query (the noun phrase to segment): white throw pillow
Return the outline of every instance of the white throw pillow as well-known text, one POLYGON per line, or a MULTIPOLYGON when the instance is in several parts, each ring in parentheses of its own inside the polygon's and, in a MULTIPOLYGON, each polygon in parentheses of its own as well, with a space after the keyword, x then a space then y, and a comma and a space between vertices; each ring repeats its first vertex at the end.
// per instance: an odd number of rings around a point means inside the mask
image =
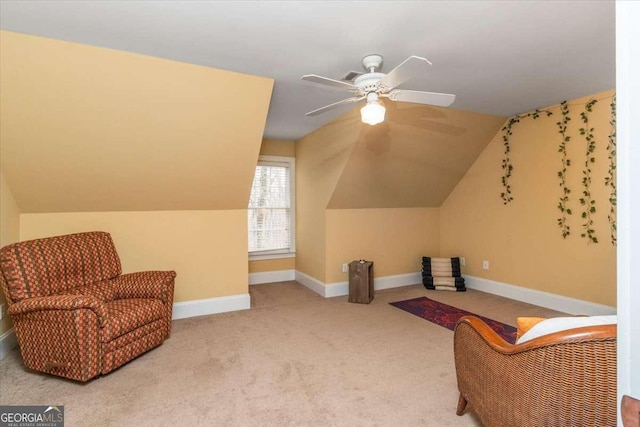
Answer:
POLYGON ((516 343, 519 344, 529 341, 536 338, 556 332, 580 327, 602 325, 617 324, 617 315, 609 315, 607 316, 575 317, 560 317, 547 319, 535 325, 519 338, 516 343))

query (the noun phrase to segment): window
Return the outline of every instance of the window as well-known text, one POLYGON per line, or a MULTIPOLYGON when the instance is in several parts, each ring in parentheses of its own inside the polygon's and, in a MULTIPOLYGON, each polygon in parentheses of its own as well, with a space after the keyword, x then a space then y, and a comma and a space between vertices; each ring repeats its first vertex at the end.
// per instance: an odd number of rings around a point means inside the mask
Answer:
POLYGON ((280 258, 295 255, 295 236, 294 232, 295 216, 294 211, 295 203, 294 199, 295 165, 295 158, 268 156, 260 156, 252 185, 248 209, 248 219, 249 251, 250 259, 280 258))

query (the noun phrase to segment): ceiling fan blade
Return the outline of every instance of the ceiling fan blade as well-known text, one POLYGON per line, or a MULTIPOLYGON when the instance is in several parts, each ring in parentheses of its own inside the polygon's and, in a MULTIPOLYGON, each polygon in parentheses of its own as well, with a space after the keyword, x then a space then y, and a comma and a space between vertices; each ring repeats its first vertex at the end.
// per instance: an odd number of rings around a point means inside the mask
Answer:
POLYGON ((410 57, 388 73, 380 82, 382 85, 393 88, 398 86, 412 78, 428 72, 432 64, 425 58, 414 56, 410 56, 410 57))
POLYGON ((349 90, 358 90, 358 87, 352 84, 341 81, 328 78, 312 74, 308 74, 310 75, 305 75, 301 77, 301 79, 315 83, 349 90))
POLYGON ((455 95, 451 94, 438 93, 419 91, 395 89, 393 90, 387 95, 390 100, 395 101, 400 101, 412 103, 432 105, 446 107, 451 105, 455 100, 455 95))
POLYGON ((325 112, 332 109, 339 107, 343 105, 354 103, 362 100, 366 98, 366 95, 361 97, 354 97, 345 99, 337 102, 306 113, 306 116, 314 116, 325 112))

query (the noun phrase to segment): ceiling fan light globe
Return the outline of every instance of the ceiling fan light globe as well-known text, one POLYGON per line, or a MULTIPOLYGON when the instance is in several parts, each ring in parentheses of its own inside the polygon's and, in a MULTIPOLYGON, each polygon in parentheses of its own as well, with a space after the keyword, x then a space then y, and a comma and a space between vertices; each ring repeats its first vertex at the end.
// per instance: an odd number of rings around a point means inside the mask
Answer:
POLYGON ((385 118, 385 114, 386 110, 384 106, 378 102, 368 102, 361 110, 361 118, 362 122, 371 125, 375 125, 383 122, 385 118))

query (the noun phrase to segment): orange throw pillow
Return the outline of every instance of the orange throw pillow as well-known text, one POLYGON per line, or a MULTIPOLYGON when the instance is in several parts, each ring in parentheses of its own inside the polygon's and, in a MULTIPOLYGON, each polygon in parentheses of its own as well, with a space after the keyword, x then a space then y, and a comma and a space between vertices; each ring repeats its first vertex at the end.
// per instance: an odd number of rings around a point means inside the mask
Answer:
POLYGON ((517 340, 530 329, 537 324, 546 319, 547 318, 533 317, 518 317, 517 320, 517 340))

